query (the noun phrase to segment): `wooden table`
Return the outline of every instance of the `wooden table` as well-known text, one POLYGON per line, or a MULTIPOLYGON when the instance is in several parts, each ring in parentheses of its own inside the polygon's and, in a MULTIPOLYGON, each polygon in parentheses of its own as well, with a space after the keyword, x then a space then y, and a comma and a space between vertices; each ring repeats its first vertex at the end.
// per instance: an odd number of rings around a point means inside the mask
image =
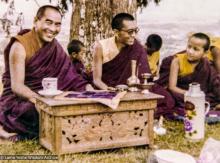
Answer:
POLYGON ((113 148, 133 146, 146 144, 151 145, 153 144, 153 120, 154 110, 157 106, 157 100, 164 97, 159 95, 151 93, 147 94, 135 93, 128 92, 122 99, 117 109, 113 110, 105 105, 95 102, 86 102, 58 100, 50 98, 37 99, 36 107, 40 110, 40 124, 39 128, 40 132, 39 138, 40 144, 51 151, 56 154, 61 154, 81 152, 113 148))

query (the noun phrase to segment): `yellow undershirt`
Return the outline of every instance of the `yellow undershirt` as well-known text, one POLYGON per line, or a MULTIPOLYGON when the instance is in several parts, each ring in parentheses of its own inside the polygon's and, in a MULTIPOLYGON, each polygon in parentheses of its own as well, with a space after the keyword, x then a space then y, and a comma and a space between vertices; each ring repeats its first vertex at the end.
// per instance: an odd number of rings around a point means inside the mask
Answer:
POLYGON ((190 74, 194 72, 194 68, 195 68, 192 64, 188 62, 187 58, 187 54, 186 53, 182 53, 180 54, 176 54, 176 56, 179 60, 179 71, 178 76, 184 77, 185 76, 190 74))
POLYGON ((160 52, 158 51, 154 52, 152 55, 148 55, 148 60, 150 68, 152 74, 156 75, 157 73, 159 60, 160 56, 160 52))

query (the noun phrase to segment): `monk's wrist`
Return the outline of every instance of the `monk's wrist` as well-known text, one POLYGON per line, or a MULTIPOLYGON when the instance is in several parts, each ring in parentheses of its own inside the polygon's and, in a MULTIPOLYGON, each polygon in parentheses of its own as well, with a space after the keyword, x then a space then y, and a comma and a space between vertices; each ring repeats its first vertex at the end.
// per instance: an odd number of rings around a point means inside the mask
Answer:
POLYGON ((36 98, 35 97, 31 97, 30 99, 29 97, 29 101, 35 104, 36 102, 36 98))
POLYGON ((37 95, 34 95, 29 98, 28 99, 29 101, 35 104, 36 102, 37 95))

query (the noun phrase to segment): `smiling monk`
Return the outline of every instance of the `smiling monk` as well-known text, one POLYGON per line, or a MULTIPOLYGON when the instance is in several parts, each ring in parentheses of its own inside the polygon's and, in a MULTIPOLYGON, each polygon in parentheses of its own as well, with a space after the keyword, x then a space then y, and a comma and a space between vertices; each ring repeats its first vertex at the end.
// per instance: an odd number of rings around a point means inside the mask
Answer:
POLYGON ((38 128, 39 124, 38 113, 34 104, 38 95, 37 92, 42 89, 41 80, 46 77, 58 77, 58 90, 70 90, 81 91, 85 90, 88 85, 88 83, 78 75, 73 67, 69 58, 61 46, 55 38, 61 29, 62 14, 58 8, 50 5, 46 5, 39 8, 39 9, 34 20, 34 26, 32 30, 27 30, 20 32, 20 34, 12 38, 5 50, 4 54, 5 60, 5 72, 2 79, 4 87, 3 93, 0 99, 0 137, 14 141, 37 137, 38 135, 38 128))
POLYGON ((135 39, 136 35, 139 30, 136 22, 133 16, 127 13, 119 13, 113 18, 111 26, 114 33, 114 36, 103 40, 97 41, 95 44, 94 56, 93 65, 93 76, 94 84, 100 89, 108 89, 117 85, 122 84, 126 84, 127 80, 131 75, 131 60, 137 60, 138 77, 141 78, 141 73, 150 73, 149 63, 146 61, 147 55, 144 49, 140 43, 135 39))

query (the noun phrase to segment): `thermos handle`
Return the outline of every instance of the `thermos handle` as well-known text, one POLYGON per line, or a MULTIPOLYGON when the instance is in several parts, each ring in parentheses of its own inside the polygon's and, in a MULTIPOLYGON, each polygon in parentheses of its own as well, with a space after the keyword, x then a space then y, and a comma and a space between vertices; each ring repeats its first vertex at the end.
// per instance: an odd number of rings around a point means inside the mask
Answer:
POLYGON ((207 115, 210 109, 210 103, 206 101, 205 104, 206 104, 205 107, 205 115, 207 115))

